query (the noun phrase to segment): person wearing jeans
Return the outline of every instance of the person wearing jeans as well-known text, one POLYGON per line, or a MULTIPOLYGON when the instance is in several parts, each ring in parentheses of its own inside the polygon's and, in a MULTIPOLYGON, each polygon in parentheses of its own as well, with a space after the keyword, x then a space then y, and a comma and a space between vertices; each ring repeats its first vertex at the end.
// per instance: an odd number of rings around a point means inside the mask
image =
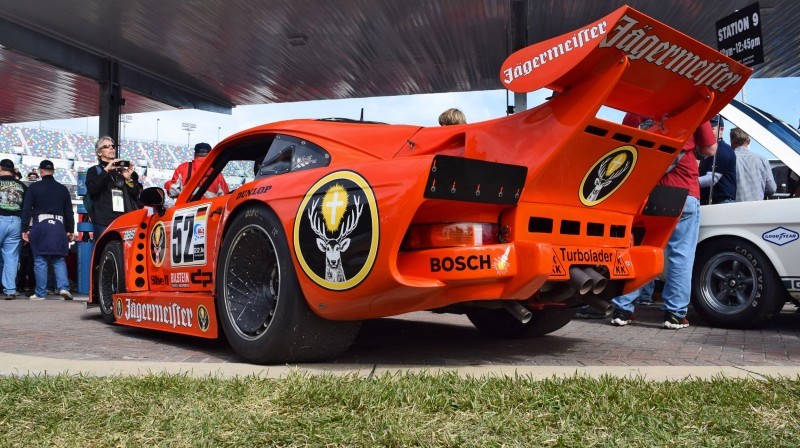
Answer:
POLYGON ((48 276, 48 265, 53 264, 58 294, 66 300, 72 300, 66 268, 65 257, 68 251, 69 243, 73 236, 74 220, 70 194, 66 187, 55 180, 53 176, 55 168, 51 161, 43 160, 39 166, 41 180, 32 184, 27 190, 22 207, 23 239, 30 243, 34 258, 34 270, 36 281, 34 294, 30 296, 30 300, 44 300, 46 296, 46 288, 48 276))
MULTIPOLYGON (((667 313, 680 317, 680 325, 688 325, 688 321, 684 322, 687 308, 690 301, 691 287, 691 278, 695 251, 699 235, 700 207, 699 199, 688 195, 678 224, 670 237, 665 250, 665 255, 667 259, 666 280, 662 294, 663 308, 667 313)), ((642 288, 615 298, 612 301, 614 308, 632 314, 634 310, 634 303, 647 287, 652 295, 652 289, 648 288, 655 283, 651 282, 642 288)))
POLYGON ((21 209, 27 187, 16 179, 14 175, 15 169, 14 163, 9 159, 2 159, 0 163, 0 250, 2 265, 2 273, 0 277, 6 301, 16 299, 16 278, 20 248, 21 209))
MULTIPOLYGON (((713 156, 717 150, 717 140, 708 121, 700 125, 685 143, 680 154, 659 181, 660 185, 685 189, 688 194, 679 220, 668 241, 665 251, 667 261, 666 278, 662 295, 664 315, 663 328, 676 330, 688 327, 689 322, 686 316, 690 299, 692 271, 696 247, 699 235, 700 211, 700 191, 698 167, 694 154, 696 152, 703 156, 713 156)), ((613 311, 611 324, 615 326, 626 326, 634 321, 634 302, 642 292, 638 290, 612 299, 613 311)), ((628 113, 623 120, 623 124, 646 129, 641 126, 646 118, 628 113)))

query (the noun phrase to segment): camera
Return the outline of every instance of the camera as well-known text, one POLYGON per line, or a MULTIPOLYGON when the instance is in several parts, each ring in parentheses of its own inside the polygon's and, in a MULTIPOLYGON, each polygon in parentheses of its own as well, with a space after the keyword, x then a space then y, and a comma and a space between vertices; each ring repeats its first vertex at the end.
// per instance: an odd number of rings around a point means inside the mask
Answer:
POLYGON ((126 168, 130 167, 131 163, 130 161, 124 160, 120 160, 114 164, 115 167, 126 168))

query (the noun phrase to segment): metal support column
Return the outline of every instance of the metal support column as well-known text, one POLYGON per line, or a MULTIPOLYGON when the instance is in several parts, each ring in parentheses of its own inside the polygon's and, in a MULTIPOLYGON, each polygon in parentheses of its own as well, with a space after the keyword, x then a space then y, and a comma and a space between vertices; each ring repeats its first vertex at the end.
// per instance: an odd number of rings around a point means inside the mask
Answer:
MULTIPOLYGON (((115 142, 119 143, 119 128, 121 107, 125 104, 125 100, 121 94, 121 87, 119 81, 119 65, 117 61, 111 60, 107 60, 105 66, 104 80, 99 81, 100 86, 99 105, 99 136, 111 136, 115 142)), ((117 157, 121 157, 118 152, 117 157)))
MULTIPOLYGON (((527 21, 528 13, 528 0, 512 0, 511 5, 511 14, 510 41, 511 53, 518 51, 528 45, 527 21)), ((514 109, 517 113, 527 110, 527 93, 514 93, 514 109)))

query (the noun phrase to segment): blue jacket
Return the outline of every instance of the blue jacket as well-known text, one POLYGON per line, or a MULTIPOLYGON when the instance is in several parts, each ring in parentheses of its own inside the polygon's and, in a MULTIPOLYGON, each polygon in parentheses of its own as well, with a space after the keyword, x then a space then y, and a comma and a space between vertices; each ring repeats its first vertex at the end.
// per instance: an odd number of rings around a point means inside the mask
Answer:
MULTIPOLYGON (((716 155, 716 164, 715 173, 719 173, 723 175, 713 187, 713 201, 710 203, 719 203, 725 200, 735 201, 737 188, 737 171, 736 156, 734 151, 730 145, 723 140, 719 140, 716 155)), ((714 156, 704 158, 700 163, 699 168, 699 173, 701 176, 711 171, 714 156)), ((709 188, 700 189, 701 201, 704 204, 708 204, 709 188)))
POLYGON ((29 236, 32 252, 36 255, 55 255, 66 256, 69 242, 66 234, 74 232, 74 220, 70 193, 66 187, 55 180, 51 174, 42 177, 40 181, 32 183, 27 189, 22 206, 22 232, 30 230, 29 236))

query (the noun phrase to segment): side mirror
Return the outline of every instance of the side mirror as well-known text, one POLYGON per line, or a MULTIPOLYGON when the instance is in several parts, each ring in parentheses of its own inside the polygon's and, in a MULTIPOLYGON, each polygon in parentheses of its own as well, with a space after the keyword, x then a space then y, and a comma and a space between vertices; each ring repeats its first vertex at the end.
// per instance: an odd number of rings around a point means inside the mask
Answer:
POLYGON ((142 205, 156 208, 160 207, 164 205, 165 197, 165 193, 163 189, 159 187, 150 187, 143 190, 142 191, 139 196, 139 200, 142 205))

